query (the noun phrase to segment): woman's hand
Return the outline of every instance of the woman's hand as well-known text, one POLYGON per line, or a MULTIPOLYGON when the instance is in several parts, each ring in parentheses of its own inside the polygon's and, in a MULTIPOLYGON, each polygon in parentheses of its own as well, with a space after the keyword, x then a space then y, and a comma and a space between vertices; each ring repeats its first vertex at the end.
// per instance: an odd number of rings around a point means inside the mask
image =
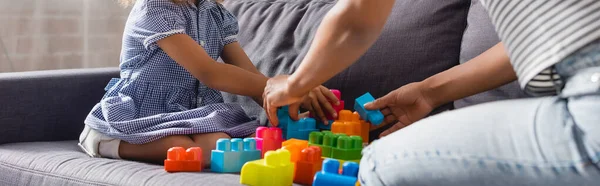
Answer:
POLYGON ((375 110, 380 109, 385 117, 384 126, 397 121, 392 127, 381 133, 380 138, 405 127, 421 119, 431 112, 436 106, 434 102, 430 98, 426 96, 423 84, 419 82, 405 85, 372 102, 365 105, 365 108, 369 110, 375 110))
POLYGON ((322 86, 317 87, 307 93, 301 92, 294 92, 294 88, 290 86, 287 75, 279 75, 268 80, 263 95, 263 106, 271 123, 276 127, 279 123, 277 116, 277 108, 288 105, 289 107, 289 116, 294 120, 299 120, 298 112, 301 105, 315 115, 326 121, 325 113, 323 109, 335 116, 336 115, 335 111, 331 105, 331 103, 338 105, 339 101, 335 95, 328 89, 322 86))
POLYGON ((263 106, 267 114, 268 118, 273 126, 277 126, 279 123, 277 116, 277 111, 278 107, 289 105, 289 114, 292 119, 297 120, 299 119, 298 115, 299 107, 307 93, 302 93, 294 92, 294 95, 290 91, 290 87, 288 81, 289 75, 280 75, 269 79, 263 93, 263 106))

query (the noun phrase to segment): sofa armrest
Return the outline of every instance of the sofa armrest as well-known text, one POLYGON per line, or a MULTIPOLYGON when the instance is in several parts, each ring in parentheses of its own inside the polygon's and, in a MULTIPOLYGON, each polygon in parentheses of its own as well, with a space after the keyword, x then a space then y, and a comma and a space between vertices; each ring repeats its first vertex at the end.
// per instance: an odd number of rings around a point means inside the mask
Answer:
POLYGON ((92 108, 103 96, 105 87, 111 78, 119 76, 119 68, 98 68, 92 69, 57 70, 9 73, 0 73, 0 144, 20 142, 72 140, 77 139, 84 126, 83 121, 92 108))

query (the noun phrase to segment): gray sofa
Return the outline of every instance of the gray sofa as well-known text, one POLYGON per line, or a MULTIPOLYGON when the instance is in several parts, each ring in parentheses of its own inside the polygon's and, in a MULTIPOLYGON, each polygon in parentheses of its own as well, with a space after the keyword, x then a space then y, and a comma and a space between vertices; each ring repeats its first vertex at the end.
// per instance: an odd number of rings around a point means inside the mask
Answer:
MULTIPOLYGON (((118 68, 103 68, 30 72, 0 74, 0 185, 235 185, 239 185, 239 176, 235 174, 195 173, 166 173, 161 166, 121 160, 91 158, 79 150, 76 141, 83 126, 83 119, 103 94, 103 88, 110 79, 118 76, 118 68)), ((355 64, 326 83, 328 87, 342 90, 343 98, 348 102, 367 91, 378 97, 407 83, 418 81, 466 61, 499 41, 487 16, 477 1, 453 0, 398 0, 382 35, 372 48, 355 64)), ((240 24, 239 40, 254 63, 265 75, 288 74, 295 70, 306 52, 322 17, 334 5, 334 0, 226 0, 224 5, 238 17, 240 24)), ((501 88, 471 97, 440 107, 434 113, 494 100, 517 98, 524 96, 514 83, 501 88)), ((225 101, 241 103, 248 114, 259 118, 263 124, 267 124, 262 108, 247 98, 224 93, 225 101)), ((375 136, 378 131, 374 131, 371 136, 375 136)))

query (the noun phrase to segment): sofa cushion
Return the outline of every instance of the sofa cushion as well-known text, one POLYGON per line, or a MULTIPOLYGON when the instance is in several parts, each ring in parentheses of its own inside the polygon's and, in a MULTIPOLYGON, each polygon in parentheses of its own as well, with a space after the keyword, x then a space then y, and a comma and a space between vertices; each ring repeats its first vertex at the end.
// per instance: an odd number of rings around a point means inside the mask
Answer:
MULTIPOLYGON (((396 1, 393 11, 381 36, 363 57, 356 63, 330 80, 325 85, 330 88, 342 90, 342 99, 352 104, 346 104, 347 109, 352 109, 354 99, 367 92, 371 92, 375 97, 380 97, 401 86, 413 82, 419 81, 458 64, 461 40, 466 23, 469 2, 462 0, 420 0, 418 1, 396 1)), ((240 29, 238 39, 250 58, 260 71, 268 76, 274 76, 280 74, 289 74, 295 71, 308 50, 314 35, 323 17, 334 4, 335 0, 228 0, 223 4, 239 19, 240 29)), ((252 116, 260 116, 262 124, 266 123, 266 117, 260 106, 248 98, 224 93, 225 101, 230 102, 241 102, 248 113, 252 116)))
MULTIPOLYGON (((487 12, 481 4, 479 0, 472 0, 467 20, 467 27, 464 34, 460 55, 460 62, 463 63, 468 61, 474 58, 493 46, 500 42, 499 38, 491 21, 487 12)), ((468 97, 454 102, 456 108, 460 108, 468 106, 492 101, 528 97, 521 89, 516 81, 495 89, 468 97)))
POLYGON ((197 173, 169 173, 165 172, 162 166, 148 164, 122 160, 116 160, 100 158, 91 158, 81 151, 77 145, 77 141, 60 141, 58 142, 42 142, 16 143, 0 145, 0 185, 122 185, 127 186, 154 185, 158 186, 173 185, 239 185, 239 176, 235 174, 219 174, 207 172, 197 173))

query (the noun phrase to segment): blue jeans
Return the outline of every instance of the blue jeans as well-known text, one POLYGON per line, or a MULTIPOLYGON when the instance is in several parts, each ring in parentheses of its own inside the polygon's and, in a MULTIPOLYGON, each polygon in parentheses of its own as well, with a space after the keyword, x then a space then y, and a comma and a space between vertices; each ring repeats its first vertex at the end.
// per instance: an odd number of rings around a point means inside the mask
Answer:
POLYGON ((600 45, 596 46, 597 51, 589 51, 578 56, 572 57, 554 66, 566 83, 559 96, 511 100, 487 103, 447 112, 426 118, 375 142, 363 150, 363 157, 360 164, 359 180, 363 186, 380 185, 442 185, 446 186, 491 185, 505 186, 522 185, 600 185, 600 45))

